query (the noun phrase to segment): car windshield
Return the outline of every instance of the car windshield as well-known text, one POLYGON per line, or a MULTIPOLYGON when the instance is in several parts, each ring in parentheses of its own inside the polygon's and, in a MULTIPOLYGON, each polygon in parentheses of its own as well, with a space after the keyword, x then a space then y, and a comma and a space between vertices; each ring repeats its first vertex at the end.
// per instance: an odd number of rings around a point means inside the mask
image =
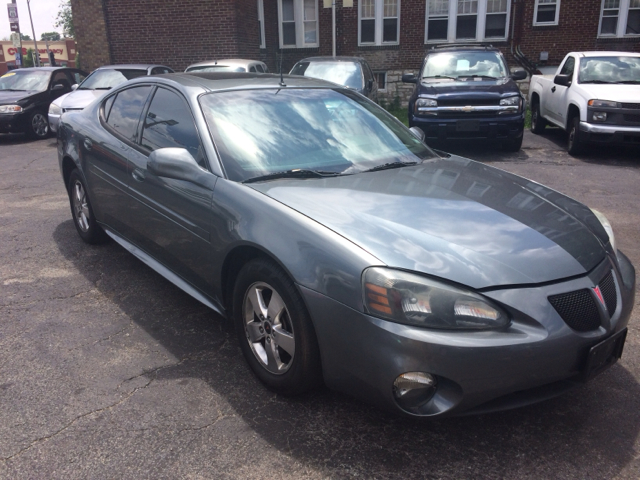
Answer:
POLYGON ((78 89, 83 90, 106 89, 110 89, 128 80, 147 75, 147 71, 142 69, 99 69, 90 74, 80 85, 78 89))
POLYGON ((290 73, 293 75, 299 75, 316 78, 329 81, 337 84, 342 85, 358 90, 363 89, 363 82, 360 64, 356 62, 338 62, 325 61, 321 62, 300 62, 294 66, 290 73))
POLYGON ((199 100, 228 176, 236 182, 273 173, 298 169, 347 174, 360 172, 386 163, 417 162, 437 156, 397 120, 380 107, 360 97, 357 93, 342 89, 316 89, 281 88, 219 92, 203 95, 199 100))
POLYGON ((0 77, 0 90, 37 91, 43 91, 47 89, 49 82, 51 71, 12 71, 0 77))
POLYGON ((449 77, 455 79, 462 77, 484 77, 501 78, 507 76, 507 69, 499 54, 491 51, 463 51, 461 52, 446 52, 430 54, 428 56, 422 74, 422 78, 431 79, 445 78, 449 77))
POLYGON ((612 56, 604 56, 602 57, 589 57, 581 59, 578 80, 579 83, 620 83, 640 84, 640 57, 612 56))
POLYGON ((246 68, 241 66, 219 65, 210 65, 208 66, 202 66, 188 67, 186 72, 196 72, 194 71, 201 72, 247 72, 246 68))

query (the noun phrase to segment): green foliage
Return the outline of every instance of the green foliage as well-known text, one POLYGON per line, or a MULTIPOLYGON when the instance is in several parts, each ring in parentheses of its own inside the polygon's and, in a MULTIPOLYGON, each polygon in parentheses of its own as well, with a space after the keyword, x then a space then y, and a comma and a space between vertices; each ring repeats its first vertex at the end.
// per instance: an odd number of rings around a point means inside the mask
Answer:
POLYGON ((60 33, 53 31, 51 32, 45 32, 41 34, 41 41, 59 41, 61 38, 60 33))
POLYGON ((56 19, 55 27, 62 28, 64 37, 75 38, 75 32, 72 13, 71 2, 70 0, 63 0, 60 5, 58 13, 56 19))
POLYGON ((401 106, 401 102, 399 96, 396 95, 392 101, 388 104, 382 98, 379 103, 385 110, 386 110, 407 126, 408 126, 408 115, 407 108, 401 106))
POLYGON ((29 36, 29 35, 20 33, 21 39, 23 41, 28 41, 33 39, 29 36))
POLYGON ((23 55, 22 64, 23 67, 32 67, 34 66, 33 57, 34 49, 30 48, 27 51, 26 55, 23 55))

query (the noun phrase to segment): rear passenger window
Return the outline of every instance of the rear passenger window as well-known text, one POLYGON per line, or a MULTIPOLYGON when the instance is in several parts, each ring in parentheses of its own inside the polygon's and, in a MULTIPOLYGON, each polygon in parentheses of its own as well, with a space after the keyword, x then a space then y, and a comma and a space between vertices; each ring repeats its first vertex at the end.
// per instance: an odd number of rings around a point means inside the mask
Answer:
POLYGON ((257 72, 261 73, 265 73, 263 68, 262 65, 258 65, 260 64, 256 65, 256 67, 255 67, 257 72))
POLYGON ((249 72, 254 72, 254 73, 256 72, 256 68, 255 66, 251 66, 249 72))
POLYGON ((200 143, 196 128, 189 108, 184 100, 175 93, 163 88, 158 88, 154 96, 144 122, 144 127, 142 139, 142 146, 151 151, 161 148, 174 147, 187 149, 200 165, 205 168, 204 158, 200 147, 200 143))
POLYGON ((137 138, 139 121, 145 104, 151 90, 152 86, 141 86, 124 90, 118 93, 108 114, 107 121, 108 125, 125 138, 130 141, 135 142, 137 138))

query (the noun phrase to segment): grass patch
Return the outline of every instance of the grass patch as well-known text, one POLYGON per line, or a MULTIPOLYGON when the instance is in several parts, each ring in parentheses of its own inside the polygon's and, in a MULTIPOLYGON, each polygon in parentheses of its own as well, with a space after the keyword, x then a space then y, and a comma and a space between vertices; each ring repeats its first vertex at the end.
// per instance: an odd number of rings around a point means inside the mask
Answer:
POLYGON ((525 121, 524 125, 525 129, 529 129, 531 126, 531 111, 529 107, 527 107, 527 109, 525 113, 525 121))

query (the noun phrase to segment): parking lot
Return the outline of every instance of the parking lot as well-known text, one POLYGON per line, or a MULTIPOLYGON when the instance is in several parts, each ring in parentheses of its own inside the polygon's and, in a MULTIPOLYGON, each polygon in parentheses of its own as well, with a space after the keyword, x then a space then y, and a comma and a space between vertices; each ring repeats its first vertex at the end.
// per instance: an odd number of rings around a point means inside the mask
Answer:
MULTIPOLYGON (((0 478, 297 478, 640 478, 640 295, 636 295, 636 303, 622 360, 590 383, 559 398, 510 412, 420 422, 395 417, 327 389, 295 399, 277 396, 265 389, 252 375, 241 354, 232 328, 227 322, 177 288, 114 243, 95 247, 84 244, 76 233, 58 168, 55 139, 30 141, 20 136, 0 136, 0 478)), ((455 152, 543 183, 602 211, 612 221, 619 247, 640 269, 640 150, 593 148, 580 160, 566 155, 562 131, 550 128, 542 138, 526 133, 522 151, 508 154, 482 145, 454 146, 455 152)))

